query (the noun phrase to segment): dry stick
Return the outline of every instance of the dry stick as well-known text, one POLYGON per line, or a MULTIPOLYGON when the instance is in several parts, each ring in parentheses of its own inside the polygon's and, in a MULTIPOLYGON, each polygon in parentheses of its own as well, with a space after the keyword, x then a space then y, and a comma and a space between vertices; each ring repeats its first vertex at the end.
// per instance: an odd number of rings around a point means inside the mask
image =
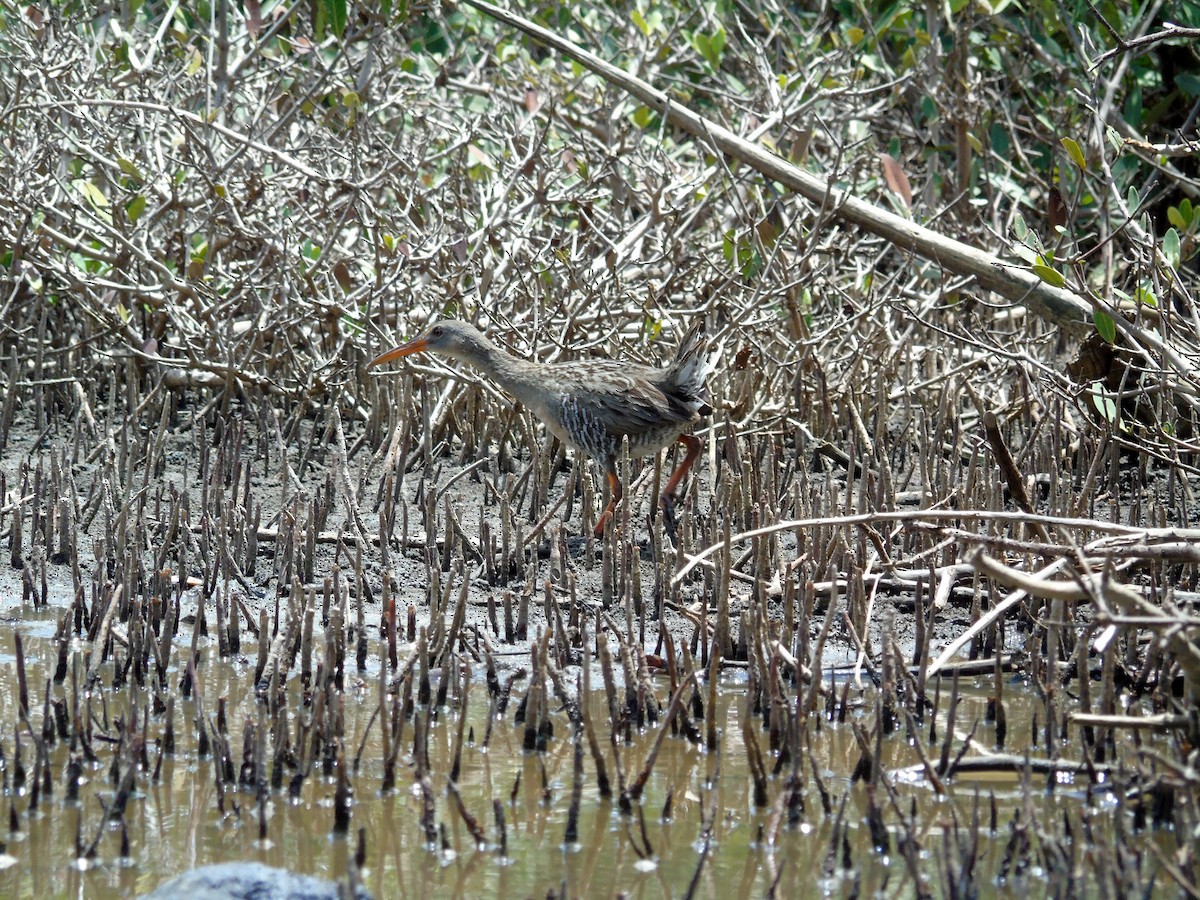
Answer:
MULTIPOLYGON (((1028 513, 1034 513, 1034 508, 1026 491, 1024 480, 1018 470, 999 428, 997 417, 993 410, 985 410, 982 415, 982 421, 987 439, 1007 484, 1013 499, 1021 509, 1028 513)), ((1049 541, 1043 535, 1043 540, 1049 541)))
POLYGON ((474 839, 477 849, 481 850, 487 847, 486 835, 480 822, 468 812, 462 800, 456 782, 452 780, 447 784, 447 790, 454 801, 457 811, 474 839))
POLYGON ((699 888, 700 879, 712 848, 713 834, 717 812, 717 805, 716 790, 710 791, 711 803, 706 809, 701 796, 701 818, 700 839, 702 843, 702 849, 693 875, 683 896, 684 900, 689 900, 696 895, 699 888))
MULTIPOLYGON (((995 412, 987 409, 982 416, 982 421, 988 442, 1003 474, 1011 495, 1019 507, 1028 514, 1035 511, 1026 491, 1025 482, 1019 471, 1000 430, 995 412)), ((1045 524, 1033 523, 1034 530, 1044 544, 1051 545, 1050 536, 1045 524)))
POLYGON ((755 677, 751 669, 751 686, 745 697, 745 708, 742 714, 742 734, 746 752, 746 759, 754 788, 753 795, 755 807, 762 808, 768 805, 767 774, 766 768, 755 732, 753 709, 753 698, 755 677))
POLYGON ((947 237, 838 190, 820 178, 788 162, 690 110, 646 82, 610 64, 568 40, 525 19, 482 0, 462 1, 562 52, 608 82, 629 93, 677 127, 757 170, 769 179, 780 182, 840 218, 934 262, 954 274, 974 276, 982 286, 1012 301, 1023 303, 1041 317, 1078 336, 1086 332, 1092 304, 1072 292, 1050 286, 1033 273, 1006 263, 993 255, 947 237))
MULTIPOLYGON (((458 716, 458 724, 452 754, 452 767, 449 777, 452 789, 457 782, 461 773, 462 752, 469 702, 469 693, 471 681, 470 664, 464 659, 463 666, 465 670, 463 680, 462 696, 458 716)), ((443 683, 449 683, 449 670, 451 662, 447 660, 443 676, 443 683)))
POLYGON ((721 649, 714 643, 710 656, 710 667, 708 673, 708 681, 709 693, 707 701, 706 720, 706 748, 720 767, 720 750, 719 733, 717 725, 717 687, 719 678, 721 655, 721 649))
MULTIPOLYGON (((471 570, 469 562, 464 562, 458 599, 444 645, 439 656, 439 665, 449 667, 453 658, 465 617, 465 612, 470 582, 471 570)), ((443 705, 445 698, 445 690, 441 689, 438 696, 438 706, 443 705)), ((449 589, 449 581, 446 588, 449 589)))
POLYGON ((578 824, 584 778, 584 756, 582 736, 578 727, 575 732, 573 743, 573 770, 572 785, 568 810, 567 822, 564 834, 564 844, 570 846, 578 843, 578 824))
POLYGON ((1068 720, 1074 725, 1110 728, 1145 729, 1159 731, 1165 731, 1186 726, 1190 720, 1187 715, 1177 714, 1162 714, 1142 716, 1110 715, 1078 712, 1068 714, 1068 720))
MULTIPOLYGON (((731 542, 738 543, 758 536, 777 532, 820 527, 863 526, 884 522, 897 522, 905 524, 962 520, 1019 524, 1040 524, 1057 527, 1085 529, 1115 535, 1146 537, 1165 534, 1173 534, 1190 538, 1200 538, 1200 529, 1148 529, 1097 520, 991 510, 926 509, 886 511, 848 515, 786 520, 762 527, 731 535, 731 542)), ((697 566, 725 547, 723 541, 709 546, 698 554, 688 557, 688 562, 673 576, 672 583, 679 583, 697 566)))
POLYGON ((27 721, 29 710, 29 696, 26 675, 24 646, 22 637, 18 629, 14 633, 14 649, 16 658, 19 704, 19 710, 21 718, 27 721))
MULTIPOLYGON (((1011 608, 1029 596, 1027 588, 1031 583, 1039 588, 1039 597, 1062 591, 1062 599, 1073 600, 1086 600, 1089 596, 1072 582, 1051 582, 1046 577, 1064 569, 1070 561, 1066 558, 1058 559, 1035 572, 1021 572, 999 565, 981 552, 977 552, 971 561, 983 574, 1003 583, 1021 585, 997 604, 969 628, 956 638, 929 667, 929 673, 932 677, 958 652, 1011 608)), ((1135 563, 1137 559, 1130 559, 1114 566, 1115 571, 1126 569, 1135 563)))
MULTIPOLYGON (((538 539, 546 527, 557 512, 571 496, 565 492, 560 498, 544 515, 523 538, 522 547, 526 547, 538 539)), ((572 487, 568 485, 568 491, 572 487)))
POLYGON ((650 751, 647 756, 645 764, 641 772, 628 788, 626 794, 630 801, 639 801, 647 781, 650 776, 663 742, 670 729, 670 725, 681 707, 685 693, 693 688, 694 673, 689 672, 687 676, 683 678, 674 693, 650 751))
MULTIPOLYGON (((360 547, 363 543, 377 545, 389 538, 374 533, 346 534, 336 531, 327 530, 315 533, 312 538, 316 544, 352 544, 360 547)), ((394 537, 390 539, 392 543, 399 544, 401 549, 422 549, 428 545, 425 537, 419 535, 404 541, 394 537)), ((256 529, 254 533, 257 541, 270 542, 277 541, 281 535, 280 529, 262 526, 256 529)), ((190 530, 194 533, 200 533, 203 527, 199 525, 191 525, 190 530)), ((438 539, 437 546, 440 552, 444 542, 438 539)), ((288 536, 286 530, 282 534, 288 536)))
MULTIPOLYGON (((582 687, 580 693, 581 722, 588 741, 588 745, 595 764, 598 789, 601 798, 610 798, 612 794, 611 787, 604 758, 590 710, 591 704, 591 662, 585 655, 581 667, 582 687)), ((580 642, 585 649, 588 645, 587 625, 588 616, 581 616, 581 629, 580 642)))
MULTIPOLYGON (((801 721, 806 721, 809 713, 817 707, 817 698, 822 692, 822 667, 823 651, 836 615, 840 596, 835 592, 831 597, 821 629, 811 655, 811 664, 813 668, 813 678, 807 694, 804 700, 804 709, 797 709, 797 715, 801 721)), ((826 696, 832 696, 833 688, 832 683, 826 696)))
POLYGON ((1117 564, 1102 573, 1089 573, 1078 576, 1078 582, 1059 582, 1040 577, 1042 573, 1029 574, 1003 565, 978 551, 972 561, 985 574, 1002 583, 1018 586, 1018 593, 1063 601, 1088 600, 1096 596, 1125 613, 1136 612, 1171 630, 1165 635, 1168 644, 1184 673, 1185 680, 1195 692, 1200 693, 1200 648, 1177 630, 1180 622, 1146 600, 1131 587, 1114 581, 1110 576, 1121 568, 1117 564))
MULTIPOLYGON (((957 759, 952 768, 954 774, 1004 772, 1019 773, 1026 771, 1035 774, 1071 773, 1077 775, 1092 777, 1098 774, 1112 774, 1115 770, 1115 766, 1088 759, 1078 761, 1061 758, 1034 758, 1027 755, 989 753, 973 739, 965 749, 981 751, 981 755, 957 759)), ((922 765, 918 764, 893 771, 892 776, 919 775, 925 773, 922 765)))
POLYGON ((99 667, 103 658, 105 648, 113 617, 119 607, 121 595, 123 591, 123 585, 117 585, 111 596, 93 646, 85 679, 84 690, 89 691, 99 675, 99 667))

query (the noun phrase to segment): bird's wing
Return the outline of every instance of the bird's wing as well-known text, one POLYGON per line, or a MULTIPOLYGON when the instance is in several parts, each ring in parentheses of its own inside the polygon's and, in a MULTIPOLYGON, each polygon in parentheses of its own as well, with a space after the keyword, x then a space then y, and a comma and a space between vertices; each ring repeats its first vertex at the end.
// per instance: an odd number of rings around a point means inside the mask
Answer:
POLYGON ((685 426, 693 421, 695 414, 676 399, 669 396, 638 371, 640 367, 611 364, 574 372, 570 382, 564 381, 556 396, 561 419, 573 442, 594 448, 608 444, 606 435, 618 441, 622 435, 636 436, 674 426, 685 426))
POLYGON ((684 425, 692 421, 695 415, 675 398, 665 393, 656 385, 640 377, 625 378, 623 384, 613 383, 611 390, 594 392, 589 395, 593 405, 611 424, 610 430, 618 434, 635 434, 658 429, 675 424, 684 425))

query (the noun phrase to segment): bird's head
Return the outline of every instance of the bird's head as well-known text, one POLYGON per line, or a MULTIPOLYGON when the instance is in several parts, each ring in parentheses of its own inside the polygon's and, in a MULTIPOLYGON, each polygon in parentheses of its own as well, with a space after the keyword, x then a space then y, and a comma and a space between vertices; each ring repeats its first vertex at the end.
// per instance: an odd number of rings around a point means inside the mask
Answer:
POLYGON ((417 353, 431 352, 477 365, 487 358, 492 345, 485 335, 469 323, 455 320, 443 320, 437 322, 418 337, 382 354, 369 363, 367 367, 373 367, 417 353))

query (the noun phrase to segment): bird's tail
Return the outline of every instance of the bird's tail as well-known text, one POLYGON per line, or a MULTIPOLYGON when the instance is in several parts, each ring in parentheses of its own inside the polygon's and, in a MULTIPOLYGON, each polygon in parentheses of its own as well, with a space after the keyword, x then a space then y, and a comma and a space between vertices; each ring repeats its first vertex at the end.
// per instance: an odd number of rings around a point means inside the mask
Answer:
POLYGON ((714 354, 709 353, 709 338, 702 317, 690 328, 681 341, 675 359, 668 370, 670 379, 677 387, 678 393, 696 403, 696 411, 704 415, 711 411, 709 407, 710 397, 706 383, 707 376, 714 370, 714 354))

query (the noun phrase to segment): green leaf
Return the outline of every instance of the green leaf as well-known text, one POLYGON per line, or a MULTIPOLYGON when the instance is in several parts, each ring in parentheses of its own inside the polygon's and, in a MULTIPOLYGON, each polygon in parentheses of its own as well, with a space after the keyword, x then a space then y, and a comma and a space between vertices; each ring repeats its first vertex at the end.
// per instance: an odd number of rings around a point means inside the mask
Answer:
POLYGON ((1007 158, 1011 150, 1011 141, 1007 132, 1004 128, 997 124, 993 124, 989 130, 989 141, 992 148, 1000 158, 1007 158))
POLYGON ((1174 270, 1179 268, 1181 258, 1180 253, 1180 240, 1178 232, 1173 226, 1167 230, 1163 237, 1162 246, 1162 251, 1167 261, 1174 270))
POLYGON ((125 205, 125 214, 128 221, 132 224, 136 224, 138 220, 144 212, 147 204, 145 196, 141 194, 137 194, 125 205))
POLYGON ((1116 337, 1116 328, 1113 319, 1105 312, 1100 310, 1096 310, 1093 315, 1093 319, 1096 330, 1103 340, 1110 344, 1114 344, 1116 337))
POLYGON ((644 36, 649 37, 652 33, 660 30, 663 22, 663 17, 662 13, 659 9, 655 8, 645 15, 641 9, 635 9, 631 15, 631 19, 643 34, 644 36))
POLYGON ((705 60, 713 70, 720 68, 724 48, 726 41, 726 35, 723 28, 719 28, 711 37, 696 31, 691 38, 692 46, 705 60))
POLYGON ((1128 190, 1126 203, 1127 201, 1128 210, 1130 215, 1135 215, 1141 204, 1141 199, 1136 187, 1131 185, 1128 190))
POLYGON ((327 15, 327 20, 334 34, 339 37, 343 35, 348 20, 346 0, 323 0, 327 15))
POLYGON ((1023 241, 1028 233, 1028 227, 1022 215, 1018 212, 1015 212, 1012 227, 1013 234, 1018 240, 1023 241))
POLYGON ((1175 80, 1177 87, 1190 97, 1195 97, 1200 96, 1200 76, 1193 73, 1185 72, 1180 72, 1176 74, 1175 80))
POLYGON ((1087 165, 1084 155, 1078 143, 1070 137, 1063 137, 1059 141, 1065 149, 1072 160, 1081 171, 1086 171, 1087 165))
POLYGON ((1102 382, 1093 382, 1089 388, 1094 406, 1101 415, 1111 424, 1116 424, 1118 416, 1118 407, 1113 398, 1105 391, 1102 382))
POLYGON ((1171 225, 1182 230, 1186 230, 1187 225, 1179 208, 1173 206, 1168 208, 1167 217, 1171 225))
POLYGON ((122 157, 118 157, 116 161, 120 170, 129 177, 141 182, 146 180, 136 165, 131 161, 122 157))
POLYGON ((711 44, 716 61, 714 68, 719 66, 723 53, 727 38, 725 28, 719 28, 712 37, 711 44))
POLYGON ((1041 258, 1040 254, 1033 248, 1024 243, 1013 244, 1012 251, 1017 257, 1024 262, 1031 265, 1039 262, 1041 258))
POLYGON ((1056 270, 1046 265, 1040 264, 1036 264, 1032 266, 1032 271, 1042 280, 1053 287, 1062 288, 1066 282, 1064 276, 1056 270))
POLYGON ((95 209, 102 210, 107 209, 109 205, 107 198, 101 190, 96 185, 89 181, 81 180, 77 182, 78 187, 95 209))
POLYGON ((1110 146, 1114 153, 1119 155, 1124 148, 1124 139, 1116 129, 1110 126, 1106 126, 1106 138, 1110 146))

